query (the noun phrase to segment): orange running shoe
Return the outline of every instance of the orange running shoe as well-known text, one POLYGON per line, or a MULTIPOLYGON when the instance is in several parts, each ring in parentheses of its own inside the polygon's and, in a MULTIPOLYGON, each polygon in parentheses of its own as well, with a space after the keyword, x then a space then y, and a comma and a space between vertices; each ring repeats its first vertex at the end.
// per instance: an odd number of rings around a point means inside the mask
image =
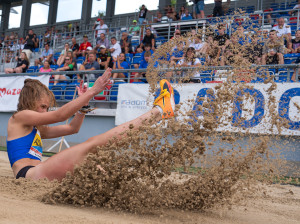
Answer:
POLYGON ((169 118, 174 116, 175 104, 174 97, 174 93, 173 89, 171 85, 167 80, 164 79, 160 81, 161 92, 159 96, 155 99, 154 104, 155 106, 159 106, 162 110, 163 111, 162 118, 169 118))

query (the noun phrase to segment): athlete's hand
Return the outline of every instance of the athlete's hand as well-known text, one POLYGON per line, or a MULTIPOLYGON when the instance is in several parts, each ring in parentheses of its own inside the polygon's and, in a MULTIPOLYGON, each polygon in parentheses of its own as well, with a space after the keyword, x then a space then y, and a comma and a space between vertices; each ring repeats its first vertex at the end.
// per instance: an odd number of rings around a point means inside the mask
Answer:
POLYGON ((94 91, 94 95, 96 95, 104 90, 107 85, 109 84, 111 75, 111 70, 113 69, 110 68, 106 69, 106 70, 103 75, 96 80, 91 90, 94 91))
POLYGON ((80 84, 79 86, 76 86, 77 92, 78 90, 78 95, 79 97, 84 94, 87 90, 87 85, 84 85, 83 83, 83 79, 82 81, 81 79, 80 84))

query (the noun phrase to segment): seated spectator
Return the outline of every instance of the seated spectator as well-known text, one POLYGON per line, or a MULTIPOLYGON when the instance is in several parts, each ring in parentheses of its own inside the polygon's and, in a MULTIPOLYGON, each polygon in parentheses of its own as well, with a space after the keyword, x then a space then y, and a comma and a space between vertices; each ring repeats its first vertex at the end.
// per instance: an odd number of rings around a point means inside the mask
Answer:
POLYGON ((250 44, 251 42, 251 38, 244 33, 244 28, 241 24, 239 27, 238 25, 237 31, 234 33, 237 35, 239 44, 241 45, 250 44))
POLYGON ((193 47, 195 50, 196 57, 204 57, 207 50, 208 44, 206 42, 202 42, 202 37, 201 35, 197 35, 195 38, 195 40, 193 44, 192 42, 189 46, 189 47, 193 47))
POLYGON ((177 18, 177 14, 173 6, 172 5, 168 5, 165 9, 166 13, 167 18, 168 16, 169 21, 175 21, 177 20, 176 16, 177 18))
POLYGON ((157 11, 157 13, 155 17, 154 18, 153 22, 156 23, 161 23, 162 19, 162 17, 163 17, 161 12, 157 11))
POLYGON ((79 56, 83 56, 85 57, 87 53, 87 49, 88 47, 92 47, 91 43, 89 42, 88 41, 88 37, 89 36, 85 35, 83 37, 84 42, 83 40, 83 43, 80 44, 79 51, 77 53, 77 57, 79 56))
POLYGON ((213 17, 222 16, 224 16, 222 5, 222 0, 214 0, 215 4, 213 11, 213 17))
POLYGON ((127 53, 132 53, 132 47, 131 40, 128 36, 128 33, 124 32, 123 31, 122 36, 120 41, 120 45, 121 47, 122 53, 129 54, 127 53))
POLYGON ((101 45, 104 45, 106 49, 109 49, 109 40, 107 39, 105 34, 103 33, 100 34, 100 39, 97 40, 97 44, 95 48, 95 50, 98 50, 101 45))
POLYGON ((43 64, 43 68, 42 66, 39 71, 41 73, 47 73, 52 72, 54 71, 50 68, 50 64, 46 59, 43 64))
POLYGON ((277 32, 275 30, 271 30, 269 33, 269 38, 265 43, 263 49, 262 61, 262 65, 271 64, 284 64, 283 51, 284 47, 283 42, 279 40, 277 36, 277 32))
POLYGON ((150 44, 151 46, 151 48, 154 52, 155 50, 155 38, 153 34, 151 33, 151 29, 152 28, 148 27, 146 29, 146 35, 145 35, 143 40, 141 44, 141 47, 144 47, 145 44, 150 44))
MULTIPOLYGON (((90 52, 88 56, 88 62, 87 60, 80 65, 79 71, 85 71, 100 70, 100 66, 98 62, 96 60, 96 54, 92 52, 90 52)), ((95 74, 88 74, 88 75, 90 79, 94 79, 98 77, 95 76, 95 74)), ((77 75, 78 80, 80 80, 83 76, 84 75, 77 75)))
POLYGON ((188 9, 185 9, 185 12, 181 20, 192 20, 193 18, 191 14, 190 14, 188 9))
POLYGON ((207 37, 207 48, 205 53, 206 57, 206 62, 207 66, 218 66, 219 62, 220 52, 220 48, 218 46, 218 42, 216 41, 214 41, 214 39, 212 35, 211 35, 207 37))
POLYGON ((99 51, 97 58, 99 59, 100 69, 102 70, 106 70, 109 66, 109 68, 113 68, 113 61, 111 59, 111 55, 109 51, 108 51, 104 45, 101 45, 100 48, 100 53, 99 51))
POLYGON ((104 34, 108 33, 108 27, 104 22, 104 20, 103 20, 99 18, 98 17, 97 22, 95 22, 93 29, 94 30, 96 31, 96 36, 98 41, 100 39, 100 35, 103 33, 104 34))
POLYGON ((43 64, 46 59, 50 64, 53 64, 53 51, 50 47, 48 43, 46 43, 45 46, 44 50, 43 50, 40 58, 35 60, 35 66, 37 66, 43 64))
POLYGON ((291 42, 291 44, 290 42, 288 49, 289 47, 289 53, 300 53, 300 30, 297 30, 295 36, 294 40, 293 38, 291 42))
MULTIPOLYGON (((120 55, 116 58, 118 59, 114 60, 113 70, 118 69, 128 69, 130 68, 128 62, 127 63, 126 58, 124 53, 120 53, 120 55)), ((128 72, 124 72, 122 73, 113 73, 112 76, 113 79, 127 79, 128 77, 128 72)))
POLYGON ((15 68, 6 68, 5 71, 6 74, 13 73, 26 73, 27 70, 29 65, 29 61, 25 52, 22 52, 18 58, 18 56, 15 58, 17 62, 17 64, 15 68))
POLYGON ((182 20, 182 19, 185 15, 185 8, 186 10, 185 6, 181 6, 178 14, 178 18, 176 19, 181 20, 182 20))
POLYGON ((288 12, 290 16, 298 16, 298 13, 300 9, 300 0, 298 0, 298 3, 294 6, 292 10, 288 12))
POLYGON ((219 34, 215 35, 214 40, 217 41, 218 41, 218 45, 221 51, 221 54, 225 49, 226 45, 230 44, 229 43, 230 38, 228 34, 225 33, 225 26, 222 24, 221 23, 218 27, 218 33, 219 34))
MULTIPOLYGON (((142 61, 141 62, 139 66, 139 69, 147 69, 149 61, 151 56, 151 53, 152 52, 148 51, 144 53, 144 56, 142 61)), ((146 78, 145 80, 146 76, 146 73, 144 72, 139 72, 141 73, 136 73, 135 76, 135 81, 142 81, 146 83, 147 83, 146 78), (139 78, 144 77, 144 79, 141 79, 139 78)))
POLYGON ((179 38, 181 37, 181 31, 178 29, 176 29, 173 35, 174 36, 170 38, 172 39, 176 38, 174 39, 179 38))
MULTIPOLYGON (((183 59, 180 60, 178 64, 179 65, 182 67, 197 67, 201 66, 201 63, 199 59, 197 58, 196 57, 195 50, 193 47, 189 47, 186 52, 183 59)), ((199 83, 201 82, 200 77, 200 73, 195 71, 193 71, 193 74, 191 78, 187 78, 189 79, 185 82, 195 83, 199 83)), ((187 72, 185 70, 183 73, 182 71, 183 77, 185 77, 187 76, 187 72)))
POLYGON ((72 39, 72 44, 70 48, 71 50, 72 48, 73 54, 73 58, 76 58, 77 56, 78 51, 79 53, 79 46, 76 42, 76 38, 74 36, 72 39))
POLYGON ((277 36, 285 41, 285 45, 289 46, 291 39, 291 27, 289 25, 285 24, 285 21, 283 17, 281 17, 277 20, 278 26, 274 25, 273 30, 277 31, 277 36))
POLYGON ((246 54, 248 59, 251 64, 255 64, 259 65, 261 64, 262 54, 263 46, 259 41, 259 37, 257 35, 253 35, 251 45, 247 46, 246 49, 246 54))
POLYGON ((183 59, 184 55, 183 49, 184 45, 183 41, 182 43, 181 41, 176 47, 174 50, 170 59, 171 60, 170 63, 171 67, 172 65, 176 65, 179 60, 183 59))
POLYGON ((37 46, 37 39, 35 37, 32 29, 31 28, 28 32, 28 33, 24 39, 23 40, 24 47, 23 52, 25 52, 29 60, 31 57, 31 55, 33 51, 37 46))
POLYGON ((134 36, 140 35, 139 34, 140 30, 140 26, 138 25, 137 24, 137 20, 133 20, 133 24, 134 25, 130 26, 129 31, 130 34, 134 36))
POLYGON ((221 58, 220 66, 229 65, 240 65, 246 63, 247 60, 245 60, 245 47, 238 42, 239 41, 239 37, 236 33, 232 35, 228 44, 225 48, 224 53, 221 58))
POLYGON ((118 56, 119 56, 121 52, 122 52, 121 47, 119 43, 117 43, 117 41, 116 37, 112 37, 111 39, 111 43, 112 45, 109 50, 110 54, 111 52, 111 56, 112 56, 114 61, 116 61, 118 56))
POLYGON ((60 66, 64 63, 65 59, 65 56, 66 58, 68 52, 73 52, 71 48, 70 50, 70 45, 67 43, 65 43, 65 46, 64 51, 63 49, 58 59, 56 64, 59 66, 60 66))
MULTIPOLYGON (((76 69, 72 63, 72 57, 68 56, 66 57, 65 58, 65 59, 63 67, 61 67, 55 70, 58 72, 65 71, 75 71, 76 69)), ((56 85, 59 81, 70 80, 73 78, 73 74, 68 74, 64 75, 56 74, 58 75, 54 75, 54 85, 56 85)))
MULTIPOLYGON (((144 54, 149 51, 151 55, 155 52, 151 49, 151 45, 150 44, 146 44, 145 47, 145 51, 141 52, 142 53, 141 56, 141 60, 142 58, 141 63, 144 59, 144 54)), ((139 65, 141 64, 133 64, 135 69, 139 68, 139 65)))

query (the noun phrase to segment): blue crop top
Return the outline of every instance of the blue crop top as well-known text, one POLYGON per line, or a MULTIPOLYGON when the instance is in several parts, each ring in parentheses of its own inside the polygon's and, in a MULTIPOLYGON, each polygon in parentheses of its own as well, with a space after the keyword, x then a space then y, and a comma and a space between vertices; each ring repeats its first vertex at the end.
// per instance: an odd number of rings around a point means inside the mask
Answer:
POLYGON ((11 166, 17 161, 24 158, 28 158, 37 160, 41 160, 42 156, 42 143, 39 131, 34 127, 31 133, 23 137, 9 141, 7 141, 7 151, 11 166))

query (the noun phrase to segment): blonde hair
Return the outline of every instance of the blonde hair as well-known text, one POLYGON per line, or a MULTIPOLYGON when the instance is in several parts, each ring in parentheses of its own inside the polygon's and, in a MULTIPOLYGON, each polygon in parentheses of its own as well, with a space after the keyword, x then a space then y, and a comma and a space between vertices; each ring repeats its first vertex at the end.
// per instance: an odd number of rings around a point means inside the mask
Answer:
POLYGON ((38 100, 40 100, 41 97, 45 95, 49 97, 50 101, 50 107, 54 107, 56 105, 56 101, 54 95, 48 88, 48 87, 43 84, 38 80, 32 79, 27 79, 24 81, 24 85, 20 93, 19 100, 17 107, 17 112, 19 112, 23 110, 33 110, 36 108, 36 104, 38 100))

